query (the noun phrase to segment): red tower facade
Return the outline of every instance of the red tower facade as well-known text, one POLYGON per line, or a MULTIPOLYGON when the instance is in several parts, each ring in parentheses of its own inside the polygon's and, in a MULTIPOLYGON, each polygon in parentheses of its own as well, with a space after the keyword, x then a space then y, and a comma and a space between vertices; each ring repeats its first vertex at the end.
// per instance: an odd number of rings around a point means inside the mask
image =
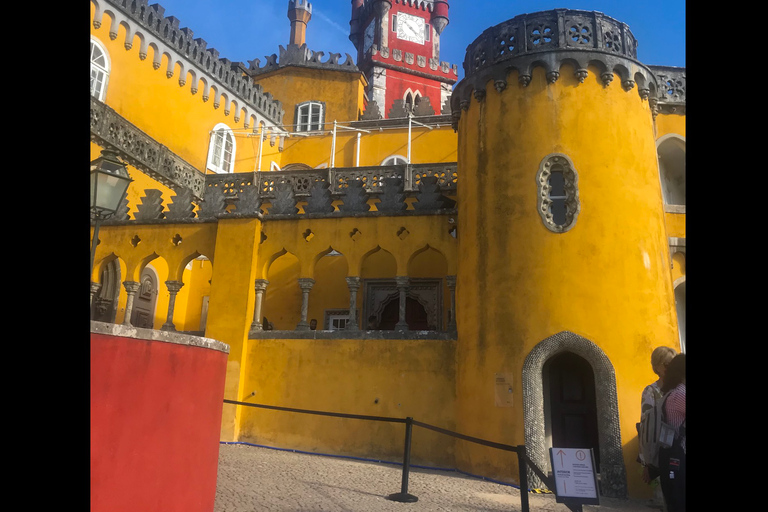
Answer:
POLYGON ((375 101, 383 117, 400 117, 420 105, 418 112, 440 114, 457 78, 458 71, 457 66, 440 61, 440 40, 442 32, 448 23, 448 2, 444 0, 352 0, 352 15, 350 25, 350 38, 358 52, 358 68, 365 73, 368 80, 367 98, 369 102, 375 101))

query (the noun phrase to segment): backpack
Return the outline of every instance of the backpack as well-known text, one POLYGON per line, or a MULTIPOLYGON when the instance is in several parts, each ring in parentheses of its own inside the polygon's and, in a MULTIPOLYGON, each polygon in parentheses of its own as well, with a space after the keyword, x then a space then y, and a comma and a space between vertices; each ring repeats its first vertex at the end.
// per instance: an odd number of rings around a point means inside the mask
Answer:
POLYGON ((652 388, 654 401, 653 405, 642 412, 641 420, 638 426, 638 433, 640 442, 642 458, 645 464, 654 468, 659 468, 658 454, 659 455, 660 440, 662 432, 663 406, 664 399, 656 387, 652 388))

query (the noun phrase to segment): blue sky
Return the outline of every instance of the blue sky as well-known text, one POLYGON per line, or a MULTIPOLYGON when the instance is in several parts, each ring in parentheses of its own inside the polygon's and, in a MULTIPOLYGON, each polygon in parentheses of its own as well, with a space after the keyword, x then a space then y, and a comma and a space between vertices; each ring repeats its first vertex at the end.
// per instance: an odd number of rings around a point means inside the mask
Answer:
MULTIPOLYGON (((449 0, 449 24, 443 32, 441 42, 441 60, 458 65, 459 79, 463 77, 462 63, 467 46, 486 29, 521 14, 559 8, 598 11, 627 24, 638 41, 638 59, 646 65, 685 66, 685 0, 650 0, 640 1, 618 0, 563 1, 527 0, 449 0)), ((288 0, 158 0, 166 10, 165 15, 172 15, 180 20, 180 27, 187 27, 194 32, 194 37, 204 39, 210 48, 216 48, 222 57, 235 61, 247 62, 258 57, 264 65, 265 56, 279 53, 279 45, 287 46, 290 32, 287 10, 288 0)), ((355 50, 348 38, 351 0, 310 0, 314 12, 307 31, 307 43, 310 49, 324 52, 326 58, 330 52, 341 53, 343 62, 345 53, 355 57, 355 50)))

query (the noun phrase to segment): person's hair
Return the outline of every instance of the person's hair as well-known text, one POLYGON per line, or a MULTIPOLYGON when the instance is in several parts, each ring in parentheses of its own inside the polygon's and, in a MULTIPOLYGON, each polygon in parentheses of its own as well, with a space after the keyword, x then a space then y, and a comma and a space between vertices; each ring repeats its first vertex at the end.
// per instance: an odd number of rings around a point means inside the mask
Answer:
POLYGON ((685 359, 685 354, 682 353, 677 355, 671 360, 667 366, 666 372, 663 383, 660 390, 664 393, 674 388, 685 381, 686 366, 685 359))
POLYGON ((652 352, 651 359, 651 363, 654 373, 659 374, 658 370, 660 366, 667 364, 678 354, 673 348, 662 346, 657 348, 652 352))

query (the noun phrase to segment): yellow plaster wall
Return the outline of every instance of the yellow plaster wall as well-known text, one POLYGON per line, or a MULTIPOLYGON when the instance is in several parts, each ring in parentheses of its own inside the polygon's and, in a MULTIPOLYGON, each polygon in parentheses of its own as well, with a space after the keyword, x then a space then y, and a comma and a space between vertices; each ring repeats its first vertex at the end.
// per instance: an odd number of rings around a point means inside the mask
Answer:
POLYGON ((357 120, 364 110, 364 92, 366 80, 362 73, 295 67, 286 67, 264 76, 258 76, 255 81, 282 103, 285 111, 284 123, 289 131, 294 131, 295 120, 295 106, 306 101, 321 101, 325 103, 325 115, 326 129, 332 129, 333 120, 343 123, 357 120))
MULTIPOLYGON (((615 82, 605 88, 593 67, 583 84, 576 81, 571 66, 562 66, 559 81, 548 85, 542 68, 535 68, 529 87, 518 86, 514 70, 506 79, 510 85, 499 95, 489 83, 484 102, 473 100, 460 119, 459 165, 463 172, 458 231, 462 241, 457 289, 459 342, 457 385, 460 390, 457 414, 465 433, 513 445, 524 443, 522 392, 523 359, 538 342, 567 330, 598 344, 615 368, 622 442, 631 493, 643 492, 644 485, 631 472, 637 452, 635 423, 639 417, 640 395, 643 387, 654 380, 650 365, 641 364, 659 344, 677 347, 676 318, 650 108, 634 90, 626 92, 615 82), (572 230, 559 235, 547 230, 537 212, 536 174, 543 157, 555 152, 568 155, 578 175, 581 211, 572 230), (494 407, 493 376, 498 372, 515 374, 513 408, 494 407)), ((469 448, 459 457, 478 470, 496 471, 503 467, 496 457, 469 448)))
MULTIPOLYGON (((203 98, 204 84, 199 80, 195 84, 190 73, 180 78, 180 67, 176 65, 170 78, 166 76, 168 65, 168 57, 164 55, 158 69, 152 68, 156 49, 151 45, 144 60, 139 58, 140 38, 135 35, 131 50, 124 49, 126 30, 122 24, 114 41, 108 37, 112 19, 106 13, 98 30, 91 25, 91 35, 97 38, 108 51, 111 68, 104 102, 131 123, 168 148, 201 172, 205 172, 211 131, 218 123, 225 123, 236 134, 235 172, 248 172, 256 169, 259 143, 259 138, 247 136, 256 128, 253 119, 248 119, 233 109, 228 113, 229 104, 223 96, 217 108, 215 104, 215 86, 206 102, 203 98), (185 79, 185 84, 180 87, 179 78, 185 79), (192 94, 192 88, 197 88, 197 92, 192 94), (237 116, 241 117, 239 121, 233 120, 237 116), (250 128, 244 127, 247 121, 250 128)), ((262 166, 268 170, 270 160, 279 159, 277 145, 271 148, 267 142, 263 150, 262 166)), ((91 3, 91 20, 96 9, 91 3)))
MULTIPOLYGON (((224 397, 233 400, 241 400, 243 396, 243 369, 248 367, 246 351, 246 341, 253 319, 255 297, 254 282, 257 276, 257 263, 260 251, 259 247, 261 220, 256 218, 244 219, 218 219, 217 226, 215 257, 212 261, 213 272, 211 278, 210 303, 205 335, 228 344, 230 348, 227 366, 224 397)), ((222 440, 236 440, 239 434, 239 407, 228 407, 223 410, 222 421, 222 440)))
MULTIPOLYGON (((454 430, 455 366, 455 341, 437 340, 333 340, 263 339, 248 341, 248 360, 251 364, 246 373, 244 388, 249 402, 312 410, 403 418, 409 416, 425 423, 454 430)), ((404 436, 404 424, 329 417, 243 407, 241 440, 278 447, 286 447, 317 452, 382 458, 391 461, 401 461, 404 436)), ((452 466, 453 438, 414 427, 412 462, 452 466)))

